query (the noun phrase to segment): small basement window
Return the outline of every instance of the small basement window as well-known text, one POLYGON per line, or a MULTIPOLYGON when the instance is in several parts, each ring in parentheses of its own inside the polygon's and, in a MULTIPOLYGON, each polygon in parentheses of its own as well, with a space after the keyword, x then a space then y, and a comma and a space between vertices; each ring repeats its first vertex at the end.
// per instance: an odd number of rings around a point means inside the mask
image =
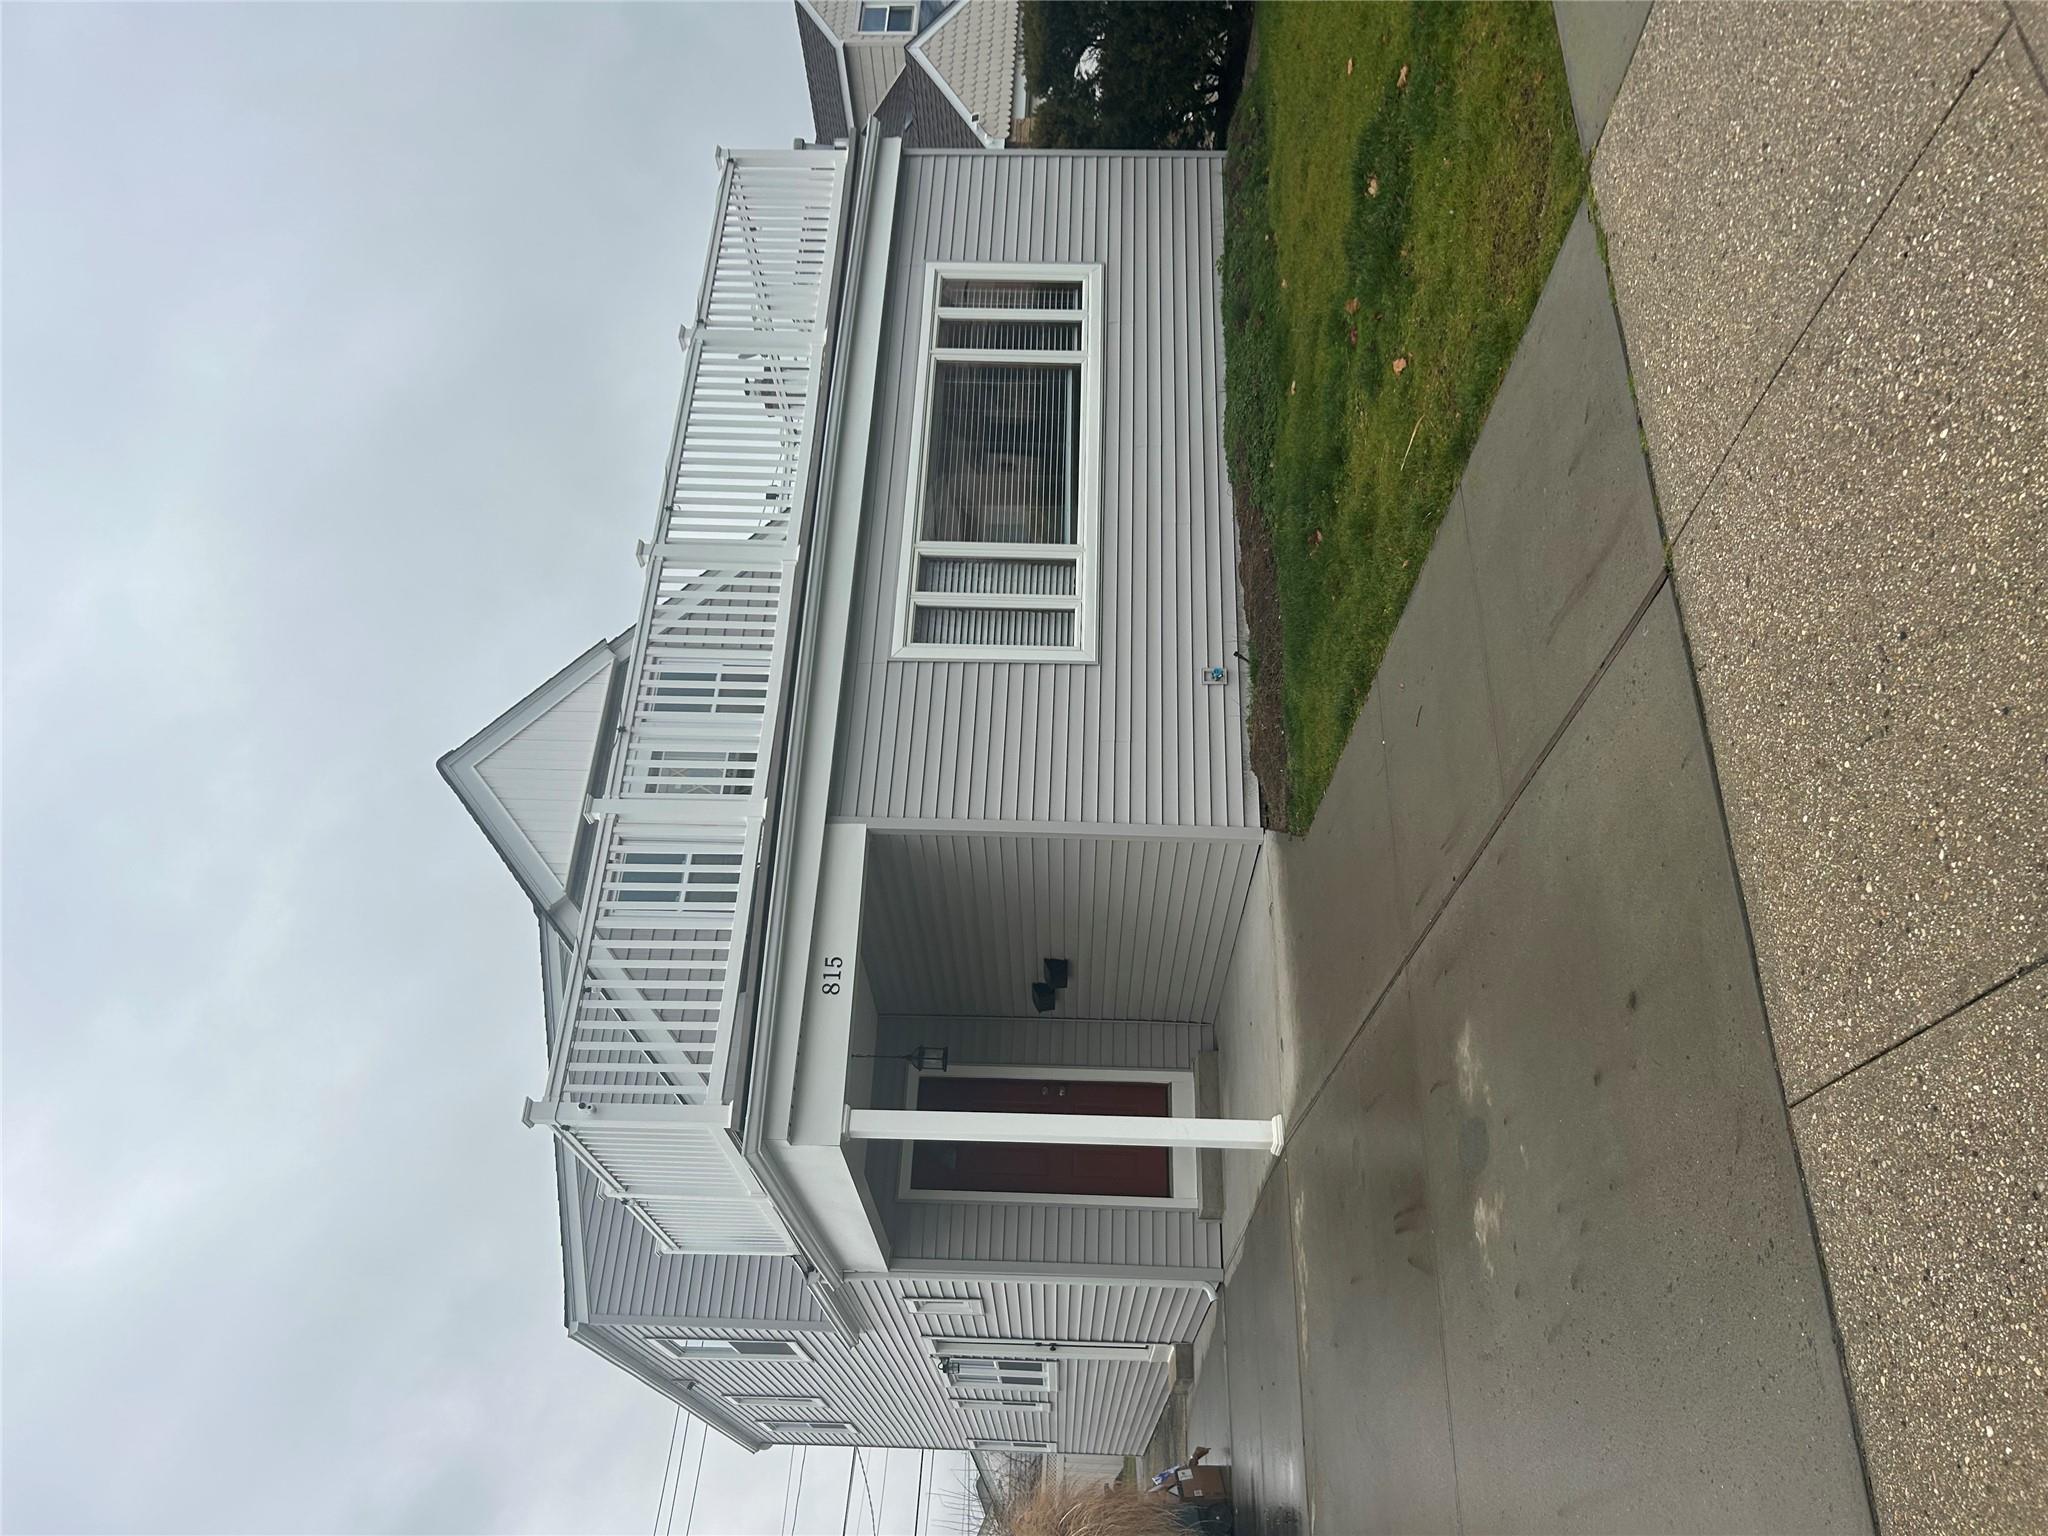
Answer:
POLYGON ((864 3, 860 9, 858 29, 862 34, 895 33, 908 33, 913 31, 915 4, 882 4, 864 3))
POLYGON ((686 1359, 809 1360, 810 1356, 794 1340, 780 1339, 670 1338, 662 1341, 671 1352, 686 1359))
POLYGON ((1100 363, 1099 268, 1067 266, 997 267, 946 265, 929 269, 904 544, 896 656, 907 659, 1091 661, 1095 658, 1095 552, 1099 543, 1100 363))
POLYGON ((1000 1358, 958 1355, 943 1356, 943 1366, 957 1387, 1050 1390, 1055 1384, 1054 1361, 1043 1358, 1000 1358))

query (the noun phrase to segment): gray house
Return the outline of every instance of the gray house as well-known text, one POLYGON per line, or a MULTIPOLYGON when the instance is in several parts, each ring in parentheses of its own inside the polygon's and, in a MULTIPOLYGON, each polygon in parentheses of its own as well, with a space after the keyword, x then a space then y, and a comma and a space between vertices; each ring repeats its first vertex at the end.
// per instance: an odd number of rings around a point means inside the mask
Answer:
POLYGON ((850 147, 723 155, 719 205, 637 617, 619 638, 594 645, 440 763, 539 914, 547 1076, 525 1117, 555 1139, 569 1333, 737 1440, 1120 1454, 1140 1449, 1168 1392, 1173 1346, 1194 1338, 1221 1278, 1219 1149, 1274 1147, 1278 1123, 1205 1118, 1200 1084, 1261 838, 1240 702, 1234 531, 1221 453, 1220 156, 917 150, 871 127, 850 147))
POLYGON ((991 149, 1022 141, 1030 110, 1022 67, 1018 0, 795 0, 796 23, 819 142, 845 142, 872 118, 908 147, 991 149))

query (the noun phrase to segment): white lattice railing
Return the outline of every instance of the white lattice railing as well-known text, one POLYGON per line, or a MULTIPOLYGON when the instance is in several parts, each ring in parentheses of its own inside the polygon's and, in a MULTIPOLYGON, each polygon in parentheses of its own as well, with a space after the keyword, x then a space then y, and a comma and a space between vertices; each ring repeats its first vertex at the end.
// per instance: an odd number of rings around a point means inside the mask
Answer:
POLYGON ((823 360, 845 194, 847 158, 839 149, 727 154, 710 254, 686 354, 685 384, 627 680, 604 791, 591 805, 598 827, 575 959, 544 1099, 528 1106, 529 1122, 548 1125, 670 1252, 788 1252, 793 1245, 729 1135, 735 1017, 765 802, 765 772, 785 696, 799 529, 824 385, 823 360))

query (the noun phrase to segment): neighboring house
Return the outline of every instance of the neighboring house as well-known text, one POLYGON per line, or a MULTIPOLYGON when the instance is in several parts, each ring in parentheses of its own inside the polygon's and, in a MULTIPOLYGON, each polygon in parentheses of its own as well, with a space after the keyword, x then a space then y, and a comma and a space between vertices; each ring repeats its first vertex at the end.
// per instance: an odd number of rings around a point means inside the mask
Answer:
POLYGON ((569 1332, 745 1446, 798 1442, 1122 1454, 1141 1448, 1169 1388, 1173 1347, 1194 1338, 1222 1277, 1219 1148, 1271 1148, 1278 1122, 1202 1119, 1218 1009, 1261 841, 1234 658, 1240 643, 1233 523, 1221 450, 1220 155, 914 150, 870 128, 851 147, 726 155, 708 269, 686 345, 683 394, 636 623, 578 657, 440 764, 538 910, 549 1073, 526 1118, 555 1137, 569 1332))
POLYGON ((875 0, 795 0, 797 28, 819 142, 829 144, 849 141, 871 118, 911 148, 999 148, 1021 141, 1030 114, 1022 63, 1018 0, 918 0, 914 3, 879 3, 875 0))

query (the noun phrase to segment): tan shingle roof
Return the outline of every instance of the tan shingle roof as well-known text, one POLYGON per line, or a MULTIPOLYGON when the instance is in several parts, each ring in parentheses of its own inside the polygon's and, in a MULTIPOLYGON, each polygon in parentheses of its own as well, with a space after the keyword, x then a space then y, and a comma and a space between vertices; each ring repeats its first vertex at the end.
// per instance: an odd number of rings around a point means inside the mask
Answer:
POLYGON ((984 132, 1000 144, 1008 139, 1011 127, 1018 52, 1019 14, 1017 0, 959 0, 916 41, 916 49, 976 119, 984 132))

